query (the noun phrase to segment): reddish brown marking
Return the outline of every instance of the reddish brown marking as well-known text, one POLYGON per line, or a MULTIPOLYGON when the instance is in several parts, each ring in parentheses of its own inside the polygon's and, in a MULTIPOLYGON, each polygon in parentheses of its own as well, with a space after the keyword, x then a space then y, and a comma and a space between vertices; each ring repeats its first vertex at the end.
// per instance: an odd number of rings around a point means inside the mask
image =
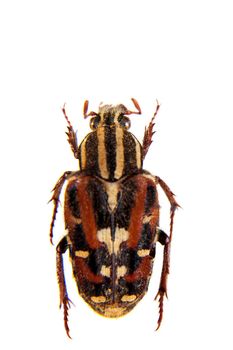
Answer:
POLYGON ((87 114, 89 102, 88 100, 85 100, 83 108, 83 113, 85 119, 87 116, 87 114))
POLYGON ((156 190, 156 195, 155 206, 153 209, 152 207, 151 214, 152 217, 149 223, 151 231, 151 232, 155 232, 156 228, 159 224, 159 210, 158 195, 156 190))
POLYGON ((84 231, 87 242, 89 244, 90 248, 95 249, 99 248, 101 245, 97 238, 97 229, 96 224, 95 217, 91 200, 89 195, 87 191, 87 186, 89 182, 90 178, 89 176, 82 176, 84 177, 80 177, 77 183, 78 197, 79 204, 80 210, 80 214, 82 222, 83 231, 84 231))
POLYGON ((83 258, 75 257, 75 269, 77 273, 78 277, 78 278, 80 281, 87 280, 90 282, 95 283, 102 283, 104 279, 104 277, 100 275, 97 275, 92 272, 83 258))
POLYGON ((128 275, 125 276, 125 280, 128 282, 133 282, 138 279, 145 278, 147 278, 150 274, 152 268, 151 261, 152 260, 150 256, 147 256, 143 258, 139 266, 132 274, 128 275))
POLYGON ((134 105, 137 110, 137 112, 132 112, 130 113, 137 114, 141 114, 141 109, 139 104, 137 100, 133 98, 131 98, 132 101, 134 105))
POLYGON ((89 101, 87 100, 84 102, 83 111, 84 118, 86 118, 90 116, 95 116, 99 114, 97 113, 93 111, 92 111, 88 113, 88 111, 89 101))
POLYGON ((151 213, 152 217, 152 218, 149 223, 150 227, 152 231, 152 233, 155 228, 157 224, 158 226, 159 218, 159 208, 154 208, 151 213))
POLYGON ((144 211, 144 206, 146 195, 147 182, 145 178, 143 176, 139 175, 139 176, 135 177, 135 181, 137 184, 137 193, 135 199, 135 203, 132 209, 129 230, 129 238, 127 242, 128 247, 135 248, 136 248, 137 245, 140 238, 141 233, 142 229, 142 223, 144 211))
MULTIPOLYGON (((158 193, 156 189, 156 196, 154 205, 151 209, 151 214, 148 214, 152 216, 152 217, 149 223, 151 231, 154 232, 156 228, 157 225, 159 225, 159 212, 160 210, 158 198, 158 193)), ((147 185, 150 186, 156 187, 155 182, 154 182, 150 179, 147 178, 147 185)))

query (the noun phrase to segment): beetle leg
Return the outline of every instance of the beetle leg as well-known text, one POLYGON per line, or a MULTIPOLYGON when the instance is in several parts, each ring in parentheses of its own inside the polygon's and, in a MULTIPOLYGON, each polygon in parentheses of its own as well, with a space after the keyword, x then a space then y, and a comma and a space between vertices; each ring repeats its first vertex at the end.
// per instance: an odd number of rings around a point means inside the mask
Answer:
POLYGON ((53 201, 54 205, 52 220, 50 226, 50 241, 52 245, 53 243, 52 241, 53 237, 53 229, 55 221, 59 203, 59 197, 63 186, 65 181, 72 173, 71 171, 67 171, 61 176, 54 187, 52 191, 53 193, 52 197, 49 202, 52 201, 53 201))
POLYGON ((158 177, 156 177, 157 181, 165 193, 171 205, 170 210, 170 233, 169 237, 162 231, 160 231, 158 239, 159 242, 164 245, 163 262, 162 271, 160 281, 159 289, 155 299, 159 298, 159 316, 157 324, 157 330, 160 326, 163 316, 163 304, 164 296, 168 297, 167 296, 167 278, 169 273, 170 263, 170 253, 172 237, 173 229, 173 224, 175 211, 179 205, 176 201, 174 195, 170 189, 165 182, 158 177))
POLYGON ((59 286, 60 296, 60 309, 63 304, 64 316, 64 324, 66 332, 69 338, 71 338, 69 333, 68 318, 68 309, 70 308, 70 304, 71 302, 68 296, 65 279, 63 262, 63 258, 62 256, 66 251, 68 247, 67 237, 66 236, 61 239, 61 240, 57 246, 56 251, 56 265, 58 282, 59 286))
POLYGON ((67 115, 66 112, 65 108, 65 104, 64 103, 62 110, 63 113, 66 120, 68 124, 67 129, 68 129, 68 133, 67 131, 66 134, 68 137, 68 141, 70 145, 70 146, 75 158, 78 159, 79 157, 78 146, 76 134, 67 115))
POLYGON ((155 131, 153 131, 154 124, 155 126, 154 120, 157 114, 160 107, 160 106, 157 100, 157 105, 156 110, 150 122, 148 127, 146 128, 145 129, 143 141, 142 150, 142 159, 144 160, 145 157, 148 151, 150 146, 153 141, 152 142, 153 133, 154 135, 155 131))
POLYGON ((169 236, 165 234, 162 230, 158 230, 158 236, 157 240, 164 246, 163 261, 162 271, 160 280, 159 289, 155 298, 155 301, 158 297, 159 299, 159 317, 157 322, 157 326, 156 330, 158 330, 162 321, 163 315, 163 304, 164 294, 167 298, 167 279, 169 272, 169 240, 170 242, 169 236))
POLYGON ((170 203, 170 233, 169 237, 170 239, 169 244, 171 244, 173 229, 173 224, 175 211, 180 205, 176 202, 174 193, 172 192, 168 186, 162 179, 157 176, 156 175, 156 179, 158 183, 161 187, 165 193, 170 203))
POLYGON ((169 237, 164 231, 159 228, 158 228, 156 233, 155 242, 156 244, 157 240, 160 244, 164 245, 169 242, 169 237))

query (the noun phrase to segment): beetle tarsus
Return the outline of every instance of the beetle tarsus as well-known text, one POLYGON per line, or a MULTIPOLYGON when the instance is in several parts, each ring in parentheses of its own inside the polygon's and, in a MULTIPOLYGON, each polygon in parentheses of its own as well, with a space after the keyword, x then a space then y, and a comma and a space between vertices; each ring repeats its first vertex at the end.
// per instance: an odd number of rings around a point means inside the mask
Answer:
POLYGON ((160 107, 160 105, 157 100, 157 105, 156 110, 150 122, 148 127, 146 128, 145 129, 143 140, 142 149, 142 159, 144 159, 148 151, 150 146, 153 141, 152 138, 155 132, 154 130, 153 132, 154 124, 155 126, 154 120, 157 114, 160 107))
POLYGON ((67 131, 66 134, 68 137, 68 139, 67 139, 75 158, 78 159, 79 157, 78 149, 78 145, 77 141, 76 134, 68 117, 66 113, 65 106, 65 104, 64 103, 62 110, 63 113, 66 120, 68 124, 67 129, 68 129, 68 133, 67 131))
POLYGON ((157 325, 156 332, 159 329, 162 322, 163 316, 163 305, 164 295, 168 296, 165 294, 167 293, 163 291, 159 291, 156 296, 155 299, 156 301, 158 298, 159 308, 159 317, 157 321, 157 325))
POLYGON ((68 247, 68 244, 66 236, 61 239, 61 240, 57 246, 56 253, 57 276, 60 294, 60 308, 61 308, 63 304, 64 318, 64 326, 68 337, 71 338, 70 334, 68 333, 70 332, 68 322, 68 311, 70 307, 71 301, 68 296, 65 279, 64 272, 63 259, 62 255, 64 254, 68 247))
POLYGON ((64 316, 64 325, 67 335, 70 339, 72 339, 70 335, 70 331, 68 323, 68 311, 70 307, 70 300, 67 298, 65 298, 62 303, 63 304, 64 316))

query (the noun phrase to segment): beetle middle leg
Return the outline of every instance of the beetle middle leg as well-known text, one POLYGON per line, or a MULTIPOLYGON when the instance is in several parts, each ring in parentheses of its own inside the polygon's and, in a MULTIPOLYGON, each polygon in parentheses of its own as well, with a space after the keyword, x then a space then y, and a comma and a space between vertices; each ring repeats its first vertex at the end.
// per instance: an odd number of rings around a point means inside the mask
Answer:
POLYGON ((65 279, 63 261, 63 256, 62 256, 66 251, 68 247, 67 236, 64 236, 58 244, 56 250, 56 265, 58 282, 59 286, 60 296, 60 308, 63 304, 64 316, 64 324, 66 332, 69 338, 71 338, 69 333, 68 318, 68 309, 70 308, 70 304, 71 302, 68 296, 65 279))
POLYGON ((50 241, 53 245, 52 239, 53 241, 53 230, 55 222, 59 203, 59 199, 62 189, 63 186, 66 180, 71 176, 77 174, 77 172, 67 171, 66 171, 59 179, 54 187, 52 191, 53 193, 52 197, 49 202, 52 201, 53 201, 54 205, 53 213, 51 222, 50 227, 50 241))

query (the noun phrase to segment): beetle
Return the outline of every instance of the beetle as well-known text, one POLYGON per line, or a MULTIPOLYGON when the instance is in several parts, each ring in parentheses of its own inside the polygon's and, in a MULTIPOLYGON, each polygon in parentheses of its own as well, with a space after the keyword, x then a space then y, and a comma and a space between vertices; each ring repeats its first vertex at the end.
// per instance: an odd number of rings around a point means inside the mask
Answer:
POLYGON ((145 130, 142 145, 133 134, 129 132, 131 114, 141 114, 141 109, 136 99, 132 98, 132 102, 136 110, 132 111, 126 108, 123 104, 113 105, 100 105, 98 112, 88 112, 88 101, 85 101, 83 110, 84 118, 91 117, 90 122, 91 131, 78 146, 76 135, 67 115, 64 104, 62 111, 67 122, 67 130, 68 141, 75 158, 79 161, 79 171, 67 171, 61 176, 53 189, 52 201, 54 206, 50 230, 50 240, 52 244, 53 230, 59 203, 59 199, 64 183, 67 183, 64 198, 64 217, 66 234, 56 246, 56 265, 58 282, 60 294, 60 307, 63 306, 64 314, 64 325, 66 332, 69 337, 68 312, 71 302, 68 296, 63 265, 63 254, 68 250, 72 264, 73 274, 76 281, 79 293, 86 302, 98 313, 107 317, 117 317, 125 315, 140 301, 147 291, 154 261, 156 242, 161 243, 164 248, 162 269, 158 291, 156 297, 159 304, 159 315, 157 325, 159 329, 163 316, 163 306, 164 296, 167 296, 167 278, 169 273, 170 257, 170 249, 172 238, 174 214, 178 206, 173 193, 164 181, 160 178, 143 169, 143 162, 152 142, 154 122, 160 106, 158 102, 155 112, 148 126, 145 130), (159 214, 158 185, 162 188, 170 203, 170 230, 169 237, 159 226, 159 214))

